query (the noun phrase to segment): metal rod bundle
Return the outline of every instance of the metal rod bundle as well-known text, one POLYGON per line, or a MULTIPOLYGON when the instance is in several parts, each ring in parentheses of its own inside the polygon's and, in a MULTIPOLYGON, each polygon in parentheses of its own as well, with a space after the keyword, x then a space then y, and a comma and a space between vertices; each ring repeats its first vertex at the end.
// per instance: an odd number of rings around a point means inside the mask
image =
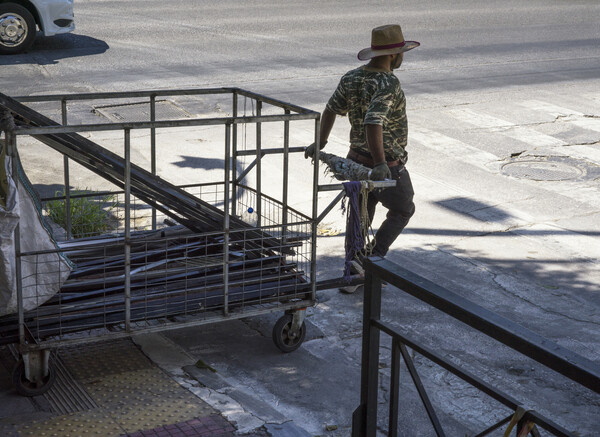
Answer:
MULTIPOLYGON (((245 242, 233 241, 228 252, 228 260, 224 259, 223 245, 220 236, 199 235, 180 227, 174 229, 132 233, 130 283, 130 321, 135 322, 185 315, 191 315, 224 308, 224 266, 228 265, 228 305, 233 307, 256 303, 279 302, 287 296, 291 298, 310 298, 311 288, 305 276, 296 263, 287 261, 283 255, 276 251, 264 252, 245 242)), ((25 313, 25 321, 34 337, 39 338, 98 328, 106 328, 122 324, 125 316, 125 268, 122 237, 102 238, 64 243, 62 248, 68 251, 70 260, 77 266, 58 294, 34 310, 25 313)), ((17 340, 16 316, 0 318, 0 343, 11 343, 17 340)))
MULTIPOLYGON (((57 134, 41 134, 32 136, 122 189, 125 187, 127 177, 130 181, 132 194, 176 221, 197 232, 205 232, 221 230, 225 221, 224 213, 216 207, 134 164, 130 164, 130 173, 126 172, 127 160, 76 133, 61 133, 57 134)), ((18 128, 59 126, 59 124, 0 92, 0 109, 11 110, 18 128)), ((232 229, 247 229, 251 238, 259 238, 263 247, 277 250, 280 245, 279 241, 256 229, 236 217, 228 217, 232 229)), ((241 234, 232 234, 233 239, 241 234)))

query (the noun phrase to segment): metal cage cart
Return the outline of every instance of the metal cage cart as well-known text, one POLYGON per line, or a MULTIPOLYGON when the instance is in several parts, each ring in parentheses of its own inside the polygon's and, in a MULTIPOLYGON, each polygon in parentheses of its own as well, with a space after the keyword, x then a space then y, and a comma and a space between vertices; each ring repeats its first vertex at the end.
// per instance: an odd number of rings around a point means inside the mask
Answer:
POLYGON ((5 130, 5 142, 12 165, 13 179, 30 194, 41 223, 53 237, 53 248, 29 251, 23 241, 21 223, 15 228, 16 282, 17 313, 0 317, 0 344, 18 344, 19 363, 12 377, 20 394, 32 396, 45 392, 55 380, 49 352, 58 347, 265 314, 273 311, 284 312, 273 328, 273 340, 279 349, 288 353, 298 348, 305 337, 305 308, 314 305, 316 290, 335 286, 335 281, 315 282, 317 205, 319 168, 313 167, 308 215, 289 206, 290 159, 304 151, 304 147, 290 147, 290 134, 297 124, 319 141, 319 113, 237 88, 204 89, 60 95, 12 98, 0 94, 0 108, 11 113, 16 126, 5 130), (220 151, 203 158, 201 143, 190 167, 212 163, 213 181, 173 183, 159 175, 164 139, 196 138, 208 129, 218 130, 220 151), (21 166, 18 152, 21 142, 55 150, 61 159, 63 192, 37 197, 21 166), (72 189, 77 172, 101 179, 102 189, 72 189), (149 142, 147 169, 134 162, 141 138, 149 142), (81 223, 78 214, 94 214, 102 224, 81 223), (280 161, 278 175, 262 161, 277 157, 280 161), (198 105, 209 109, 208 116, 199 116, 198 105), (104 147, 95 142, 104 139, 110 146, 104 147))

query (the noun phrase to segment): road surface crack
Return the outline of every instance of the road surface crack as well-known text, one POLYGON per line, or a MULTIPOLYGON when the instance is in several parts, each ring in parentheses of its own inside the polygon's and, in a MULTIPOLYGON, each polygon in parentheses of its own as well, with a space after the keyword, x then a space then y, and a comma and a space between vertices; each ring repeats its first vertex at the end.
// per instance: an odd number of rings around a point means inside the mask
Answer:
MULTIPOLYGON (((444 250, 440 245, 436 248, 441 252, 451 256, 463 262, 471 265, 489 274, 493 282, 502 290, 509 295, 519 299, 524 302, 527 303, 543 312, 551 314, 574 321, 582 323, 586 323, 598 326, 600 326, 600 322, 589 320, 580 319, 567 314, 564 314, 542 306, 535 302, 509 289, 499 282, 498 277, 502 274, 494 272, 487 266, 473 260, 459 256, 450 250, 444 250)), ((505 274, 508 276, 515 277, 511 275, 505 274)))

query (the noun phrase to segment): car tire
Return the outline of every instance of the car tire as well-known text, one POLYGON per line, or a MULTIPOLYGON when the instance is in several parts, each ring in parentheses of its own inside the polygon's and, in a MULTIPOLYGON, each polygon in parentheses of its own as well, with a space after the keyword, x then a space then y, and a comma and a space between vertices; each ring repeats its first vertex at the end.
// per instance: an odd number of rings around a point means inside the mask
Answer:
POLYGON ((35 40, 36 34, 36 24, 33 15, 24 7, 14 3, 0 3, 0 54, 15 54, 23 52, 29 49, 35 40))

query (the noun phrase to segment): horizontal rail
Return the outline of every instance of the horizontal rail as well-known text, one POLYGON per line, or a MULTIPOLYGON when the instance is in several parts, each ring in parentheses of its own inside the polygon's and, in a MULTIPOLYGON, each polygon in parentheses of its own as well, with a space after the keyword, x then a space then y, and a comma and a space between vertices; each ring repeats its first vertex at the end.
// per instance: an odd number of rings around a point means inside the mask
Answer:
POLYGON ((315 303, 307 300, 299 300, 294 302, 282 303, 276 303, 269 305, 264 305, 258 304, 249 306, 239 310, 232 310, 225 318, 220 310, 212 310, 206 313, 201 313, 197 315, 195 320, 170 322, 158 325, 141 328, 132 327, 132 332, 122 331, 113 331, 102 333, 98 335, 83 335, 79 337, 73 336, 70 338, 62 338, 58 340, 40 340, 38 344, 32 343, 19 346, 20 353, 25 353, 29 351, 51 349, 62 347, 69 345, 88 344, 99 341, 104 341, 108 339, 127 338, 133 335, 152 333, 158 333, 170 330, 192 327, 228 320, 252 317, 272 312, 276 309, 282 311, 304 308, 315 303))
MULTIPOLYGON (((384 188, 395 187, 397 183, 397 180, 386 180, 382 181, 369 181, 373 184, 374 188, 384 188)), ((340 183, 341 184, 336 184, 318 185, 318 191, 322 192, 323 191, 333 191, 344 190, 344 186, 340 183)))
POLYGON ((595 392, 600 394, 600 366, 590 360, 567 349, 516 323, 478 305, 386 259, 373 257, 365 261, 365 266, 378 276, 409 294, 517 351, 522 353, 549 368, 595 392))
POLYGON ((112 123, 84 124, 64 126, 34 127, 20 126, 14 132, 15 135, 41 135, 101 131, 111 131, 123 129, 129 129, 133 130, 140 129, 179 127, 208 126, 214 125, 219 126, 231 124, 257 123, 314 119, 319 117, 318 113, 307 113, 305 114, 291 114, 231 117, 212 118, 200 119, 186 119, 162 121, 155 121, 112 123))
POLYGON ((235 92, 240 95, 258 100, 271 105, 294 111, 300 113, 312 114, 316 114, 319 119, 320 115, 318 112, 312 111, 302 107, 295 105, 276 99, 265 96, 245 90, 237 88, 235 92))
MULTIPOLYGON (((70 194, 70 199, 93 197, 107 196, 118 195, 122 195, 125 193, 123 190, 119 190, 111 191, 107 190, 105 191, 88 191, 78 194, 70 194)), ((199 183, 178 185, 174 185, 178 188, 200 188, 217 186, 224 185, 224 182, 214 181, 216 182, 199 183)), ((46 202, 58 200, 65 200, 66 196, 39 197, 41 202, 46 202)))
POLYGON ((231 88, 226 87, 222 88, 194 89, 162 90, 153 90, 126 92, 111 92, 68 94, 58 94, 38 96, 18 96, 13 98, 23 103, 34 102, 63 101, 73 101, 96 100, 128 98, 156 97, 199 95, 224 94, 236 94, 251 98, 277 107, 290 110, 302 114, 314 114, 319 115, 319 113, 311 110, 276 99, 238 88, 233 87, 231 88))
POLYGON ((108 92, 88 93, 66 94, 54 94, 34 96, 18 96, 13 98, 21 102, 43 102, 68 100, 72 101, 91 100, 116 99, 121 98, 157 97, 172 96, 197 95, 224 94, 230 94, 235 92, 236 88, 209 88, 205 89, 189 89, 167 90, 145 90, 126 92, 108 92))
MULTIPOLYGON (((284 153, 285 149, 283 148, 274 148, 270 149, 260 149, 261 156, 263 155, 276 154, 280 154, 284 153)), ((239 156, 255 156, 258 150, 255 149, 246 150, 238 151, 237 154, 239 156)), ((297 153, 305 151, 305 147, 290 147, 286 149, 290 153, 297 153)))

